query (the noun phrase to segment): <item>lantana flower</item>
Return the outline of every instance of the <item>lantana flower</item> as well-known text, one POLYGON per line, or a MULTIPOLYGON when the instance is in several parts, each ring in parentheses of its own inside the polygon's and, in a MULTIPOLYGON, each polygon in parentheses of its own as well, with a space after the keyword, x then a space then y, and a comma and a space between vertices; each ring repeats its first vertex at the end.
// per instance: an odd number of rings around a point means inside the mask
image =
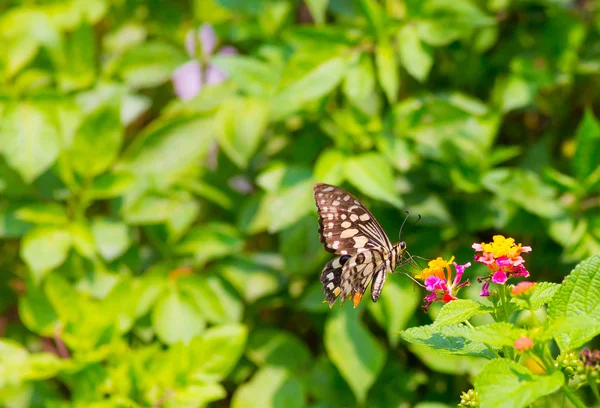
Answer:
MULTIPOLYGON (((182 100, 186 101, 195 97, 202 89, 206 85, 215 85, 224 82, 227 78, 227 73, 209 62, 216 51, 218 39, 214 30, 210 24, 205 23, 197 30, 191 30, 187 32, 185 43, 185 47, 188 54, 192 59, 176 68, 172 75, 172 79, 176 95, 182 100)), ((223 55, 234 55, 238 53, 237 49, 231 46, 224 46, 216 54, 223 55)))
POLYGON ((514 346, 515 349, 520 353, 522 353, 532 348, 533 348, 534 344, 533 340, 530 338, 526 336, 524 336, 515 341, 514 346))
POLYGON ((473 243, 472 248, 477 252, 482 252, 475 254, 475 261, 485 264, 491 271, 489 275, 483 278, 479 277, 477 281, 484 282, 480 296, 489 296, 489 289, 490 283, 504 285, 509 278, 514 277, 528 277, 529 273, 524 265, 525 261, 520 254, 532 251, 531 247, 520 244, 516 245, 513 238, 506 238, 501 235, 494 235, 493 242, 487 243, 473 243))
POLYGON ((422 280, 427 291, 430 292, 424 299, 425 303, 424 307, 425 311, 435 301, 441 301, 445 303, 455 300, 458 292, 463 286, 469 286, 470 282, 467 280, 461 284, 461 282, 465 269, 472 265, 470 262, 463 265, 459 265, 454 261, 454 257, 447 261, 440 257, 436 259, 429 261, 428 266, 419 273, 414 278, 422 280), (453 264, 456 274, 453 279, 450 264, 453 264))

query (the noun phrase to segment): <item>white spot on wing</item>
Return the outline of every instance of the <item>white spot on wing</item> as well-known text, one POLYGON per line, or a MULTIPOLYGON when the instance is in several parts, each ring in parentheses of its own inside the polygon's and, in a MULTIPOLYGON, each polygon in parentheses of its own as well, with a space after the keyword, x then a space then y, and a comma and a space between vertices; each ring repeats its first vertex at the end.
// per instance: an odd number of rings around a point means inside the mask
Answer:
POLYGON ((366 214, 364 214, 359 217, 361 221, 367 221, 371 218, 370 217, 369 215, 365 213, 366 214))
POLYGON ((327 214, 327 218, 330 220, 331 220, 335 217, 334 216, 332 213, 328 213, 330 214, 327 214))
POLYGON ((337 200, 336 200, 335 201, 334 200, 332 204, 333 206, 337 206, 341 203, 337 200))
POLYGON ((327 285, 327 289, 331 290, 333 289, 335 285, 331 282, 327 285))
POLYGON ((322 190, 324 192, 329 192, 334 190, 334 188, 332 187, 328 187, 322 190))
POLYGON ((341 219, 344 220, 348 217, 344 214, 341 214, 341 219))
MULTIPOLYGON (((340 238, 348 238, 352 237, 358 233, 358 230, 356 229, 346 229, 340 234, 340 238)), ((355 239, 356 241, 356 238, 355 239)))
POLYGON ((330 272, 326 277, 327 280, 333 280, 334 276, 334 273, 332 272, 330 272))
MULTIPOLYGON (((354 248, 363 248, 366 243, 368 242, 368 238, 364 236, 360 236, 356 237, 352 237, 355 242, 354 248)), ((335 248, 335 244, 334 242, 334 246, 335 248)))
POLYGON ((352 223, 348 221, 343 221, 345 222, 342 222, 341 226, 344 228, 349 228, 352 224, 352 223))
POLYGON ((343 199, 344 201, 348 201, 350 198, 349 194, 348 196, 347 194, 343 199))
POLYGON ((347 255, 348 253, 348 251, 346 250, 342 250, 339 252, 343 255, 347 255))
POLYGON ((333 245, 332 246, 333 249, 338 249, 340 242, 341 241, 334 241, 333 245))
POLYGON ((352 221, 354 222, 357 221, 359 217, 355 214, 354 214, 350 215, 351 222, 352 221))
POLYGON ((331 229, 333 229, 334 225, 333 222, 329 222, 328 224, 328 228, 331 229))

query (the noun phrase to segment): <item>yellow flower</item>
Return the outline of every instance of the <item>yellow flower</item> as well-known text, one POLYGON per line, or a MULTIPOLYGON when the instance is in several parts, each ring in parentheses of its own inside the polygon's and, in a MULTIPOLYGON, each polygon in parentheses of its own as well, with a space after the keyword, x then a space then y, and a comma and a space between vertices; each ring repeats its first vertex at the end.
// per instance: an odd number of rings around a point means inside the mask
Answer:
POLYGON ((490 253, 496 258, 502 257, 515 252, 520 253, 521 249, 521 243, 517 247, 513 238, 506 238, 501 235, 495 235, 493 238, 493 242, 489 243, 481 243, 481 245, 483 252, 490 253))
POLYGON ((421 273, 415 276, 415 278, 423 280, 430 276, 436 276, 441 279, 446 279, 445 273, 446 269, 449 273, 450 264, 454 261, 454 256, 448 261, 447 261, 440 257, 437 258, 428 262, 429 267, 424 269, 421 273))

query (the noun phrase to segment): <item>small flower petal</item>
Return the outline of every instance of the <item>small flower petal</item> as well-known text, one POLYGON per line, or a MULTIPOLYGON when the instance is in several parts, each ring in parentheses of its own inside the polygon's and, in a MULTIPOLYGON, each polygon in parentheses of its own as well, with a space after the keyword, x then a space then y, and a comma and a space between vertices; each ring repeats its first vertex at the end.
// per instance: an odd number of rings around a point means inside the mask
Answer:
POLYGON ((476 251, 483 251, 482 245, 479 243, 474 243, 472 246, 472 248, 476 251))
POLYGON ((487 281, 483 283, 481 293, 480 291, 480 296, 482 297, 486 297, 490 296, 489 289, 490 283, 491 282, 487 281))
POLYGON ((471 266, 471 263, 469 262, 465 264, 461 265, 459 265, 455 262, 453 262, 456 271, 456 275, 452 284, 453 287, 457 285, 458 285, 461 280, 464 273, 465 269, 471 266))
POLYGON ((206 57, 212 55, 216 48, 217 41, 217 37, 215 32, 211 24, 205 22, 200 28, 198 32, 199 42, 200 40, 202 50, 202 54, 206 57))
POLYGON ((504 284, 507 280, 507 274, 503 271, 496 271, 492 276, 492 282, 498 284, 504 284))
POLYGON ((524 336, 515 341, 514 346, 514 347, 518 352, 522 353, 527 350, 531 349, 534 345, 532 339, 526 336, 524 336))
POLYGON ((211 64, 207 66, 206 71, 206 83, 210 85, 216 85, 221 83, 225 81, 228 76, 226 72, 215 66, 211 64))
POLYGON ((449 302, 457 299, 457 298, 447 293, 442 297, 442 302, 445 303, 449 303, 449 302))
POLYGON ((231 56, 236 55, 238 54, 238 50, 235 47, 231 46, 224 46, 219 50, 217 54, 220 55, 231 56))
POLYGON ((196 48, 196 38, 194 30, 190 30, 186 33, 185 42, 185 48, 189 56, 195 56, 196 48))
POLYGON ((521 247, 521 252, 523 252, 527 253, 532 251, 532 248, 529 246, 525 246, 521 247))
POLYGON ((511 293, 514 296, 521 295, 531 291, 535 286, 535 282, 523 281, 517 284, 513 289, 511 293))
POLYGON ((175 93, 180 99, 185 101, 194 98, 200 91, 202 87, 202 72, 201 67, 198 61, 192 60, 178 67, 172 74, 172 79, 175 93))

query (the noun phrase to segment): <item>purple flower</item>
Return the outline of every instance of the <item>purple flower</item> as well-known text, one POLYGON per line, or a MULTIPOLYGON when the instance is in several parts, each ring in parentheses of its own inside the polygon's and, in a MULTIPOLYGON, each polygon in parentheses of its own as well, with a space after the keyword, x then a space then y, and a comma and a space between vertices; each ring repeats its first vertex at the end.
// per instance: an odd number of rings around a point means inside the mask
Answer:
MULTIPOLYGON (((224 82, 227 78, 227 73, 209 62, 217 47, 218 38, 211 24, 205 23, 196 31, 191 29, 186 35, 185 44, 185 48, 189 55, 194 58, 178 67, 173 71, 172 79, 176 95, 182 100, 186 101, 194 98, 202 89, 204 85, 215 85, 224 82), (199 45, 201 52, 199 56, 197 50, 199 45)), ((236 55, 238 50, 231 46, 225 46, 216 53, 222 55, 236 55)))

